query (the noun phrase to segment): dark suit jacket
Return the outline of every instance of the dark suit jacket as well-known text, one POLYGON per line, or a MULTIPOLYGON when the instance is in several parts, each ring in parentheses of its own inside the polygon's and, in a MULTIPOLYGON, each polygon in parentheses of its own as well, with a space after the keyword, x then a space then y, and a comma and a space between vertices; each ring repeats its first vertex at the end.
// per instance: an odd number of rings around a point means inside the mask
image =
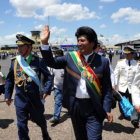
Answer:
MULTIPOLYGON (((36 83, 32 80, 31 82, 27 82, 27 87, 26 85, 27 92, 25 92, 24 86, 18 87, 16 84, 15 87, 16 92, 15 97, 15 105, 18 107, 23 108, 27 106, 29 102, 31 104, 36 108, 36 107, 41 109, 43 104, 41 103, 40 96, 39 88, 36 83)), ((43 93, 48 94, 50 94, 52 85, 52 78, 49 71, 46 66, 42 59, 37 56, 34 56, 33 54, 31 61, 29 65, 37 74, 39 78, 42 72, 45 75, 46 79, 46 81, 43 93)), ((11 61, 11 66, 9 70, 9 72, 7 76, 5 87, 5 98, 11 99, 11 95, 12 97, 15 82, 14 81, 14 67, 15 59, 14 57, 11 61)), ((17 65, 17 76, 20 77, 21 75, 20 67, 18 63, 17 65)), ((26 77, 28 77, 27 74, 26 77)))
MULTIPOLYGON (((110 112, 112 103, 112 89, 110 77, 110 73, 109 64, 107 59, 97 54, 95 54, 95 56, 90 66, 93 70, 96 75, 98 75, 101 87, 102 96, 102 100, 99 99, 93 92, 87 82, 86 84, 87 90, 93 102, 93 105, 96 110, 97 113, 100 120, 102 121, 106 116, 106 112, 110 112)), ((68 52, 65 56, 55 58, 54 59, 50 49, 50 48, 46 50, 41 50, 42 55, 45 60, 46 64, 50 67, 52 67, 56 69, 64 68, 64 70, 66 66, 74 72, 80 75, 82 74, 80 72, 74 63, 73 59, 72 58, 68 52)), ((78 85, 79 79, 71 75, 65 70, 64 81, 63 90, 64 94, 63 99, 63 106, 67 108, 71 113, 73 105, 73 104, 75 100, 76 90, 78 85)))

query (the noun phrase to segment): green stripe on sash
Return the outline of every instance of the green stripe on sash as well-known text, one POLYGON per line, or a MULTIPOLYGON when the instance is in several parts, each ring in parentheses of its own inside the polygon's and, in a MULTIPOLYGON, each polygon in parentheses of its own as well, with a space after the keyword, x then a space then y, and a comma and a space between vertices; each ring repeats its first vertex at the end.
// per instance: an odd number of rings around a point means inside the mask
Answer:
MULTIPOLYGON (((91 74, 94 73, 92 69, 92 72, 92 73, 90 72, 87 70, 88 74, 89 75, 85 77, 87 78, 85 78, 87 82, 91 88, 93 92, 94 93, 95 93, 97 97, 101 99, 101 91, 100 87, 99 82, 96 81, 98 80, 95 74, 93 74, 95 75, 91 74)), ((82 63, 81 58, 80 58, 78 53, 76 51, 72 51, 71 53, 70 51, 70 54, 76 66, 79 70, 81 73, 85 68, 85 67, 82 63)))

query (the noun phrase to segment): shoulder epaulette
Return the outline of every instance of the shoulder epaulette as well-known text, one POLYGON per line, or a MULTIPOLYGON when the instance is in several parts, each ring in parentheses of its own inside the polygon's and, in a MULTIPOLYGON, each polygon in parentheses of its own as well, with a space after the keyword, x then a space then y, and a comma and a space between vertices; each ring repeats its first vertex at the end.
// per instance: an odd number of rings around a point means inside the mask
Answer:
POLYGON ((16 59, 16 55, 15 57, 10 58, 11 60, 16 59))

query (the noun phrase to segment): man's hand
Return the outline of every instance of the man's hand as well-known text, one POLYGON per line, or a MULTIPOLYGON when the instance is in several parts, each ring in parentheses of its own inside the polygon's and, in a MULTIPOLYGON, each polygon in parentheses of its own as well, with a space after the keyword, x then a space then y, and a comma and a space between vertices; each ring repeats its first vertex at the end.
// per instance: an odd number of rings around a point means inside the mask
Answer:
POLYGON ((140 104, 139 106, 135 106, 135 109, 138 114, 140 114, 140 104))
POLYGON ((48 42, 50 34, 49 28, 48 24, 46 25, 45 25, 44 29, 43 27, 41 39, 42 44, 47 45, 48 45, 48 42))
POLYGON ((6 98, 5 100, 7 105, 10 106, 11 102, 11 99, 6 98))
POLYGON ((43 94, 43 98, 45 101, 45 99, 48 95, 47 94, 43 94))
POLYGON ((108 122, 111 123, 113 122, 113 117, 111 113, 107 113, 108 117, 108 122))
POLYGON ((64 74, 61 74, 61 77, 64 78, 64 74))
POLYGON ((116 85, 112 87, 112 89, 117 90, 117 85, 116 85))
POLYGON ((41 98, 45 100, 45 98, 49 95, 42 93, 39 94, 43 97, 41 98))

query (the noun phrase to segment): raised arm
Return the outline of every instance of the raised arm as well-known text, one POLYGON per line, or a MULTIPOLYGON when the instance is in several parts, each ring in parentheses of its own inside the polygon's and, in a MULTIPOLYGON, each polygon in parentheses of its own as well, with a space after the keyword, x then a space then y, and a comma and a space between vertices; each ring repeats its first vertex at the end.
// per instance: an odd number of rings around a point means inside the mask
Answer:
POLYGON ((48 24, 46 24, 43 29, 42 32, 41 39, 41 43, 45 45, 48 45, 48 41, 50 36, 50 32, 48 24))

